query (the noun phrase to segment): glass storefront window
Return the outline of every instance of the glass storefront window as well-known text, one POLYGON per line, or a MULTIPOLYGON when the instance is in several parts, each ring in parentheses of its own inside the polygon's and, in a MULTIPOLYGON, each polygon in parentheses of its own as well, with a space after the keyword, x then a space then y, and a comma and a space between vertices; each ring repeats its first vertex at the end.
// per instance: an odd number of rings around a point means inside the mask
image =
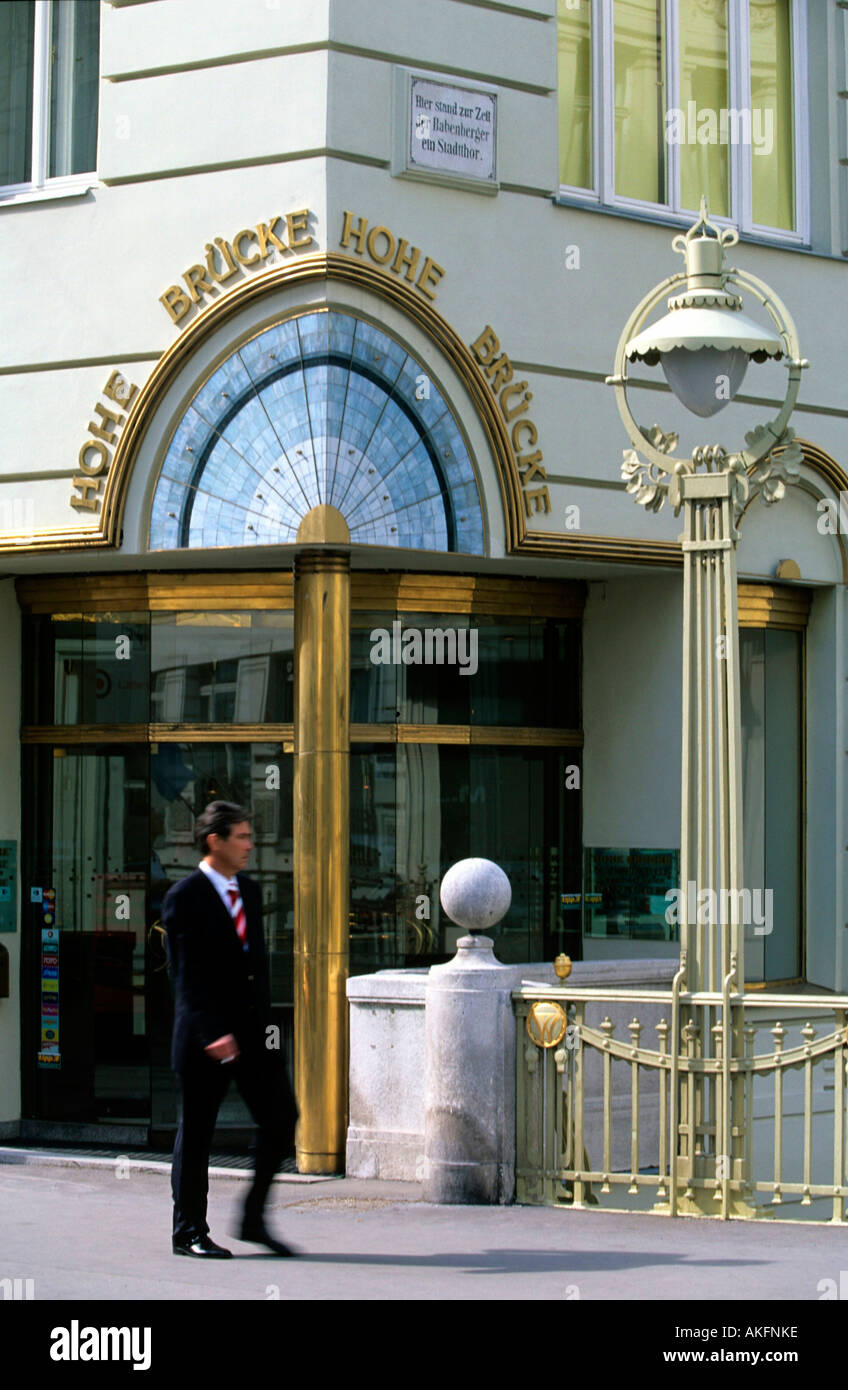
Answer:
POLYGON ((390 746, 358 745, 352 750, 350 787, 351 975, 383 968, 432 964, 450 958, 462 931, 442 915, 438 886, 444 873, 459 859, 476 855, 496 860, 510 877, 513 893, 511 909, 495 932, 496 954, 505 963, 551 958, 561 950, 579 956, 580 922, 563 909, 563 895, 580 880, 580 793, 568 787, 568 768, 579 767, 578 751, 543 748, 402 744, 390 746))
POLYGON ((679 890, 679 849, 592 847, 585 850, 583 897, 584 931, 586 936, 618 939, 675 941, 679 939, 679 929, 668 909, 678 900, 665 897, 669 890, 679 890))
POLYGON ((355 723, 399 723, 564 728, 580 728, 580 623, 550 619, 508 619, 449 614, 355 612, 352 616, 351 687, 351 721, 355 723))
POLYGON ((150 665, 150 619, 147 613, 100 613, 79 615, 35 616, 26 619, 24 644, 32 659, 25 664, 23 701, 24 722, 62 725, 143 723, 149 719, 150 665))
POLYGON ((750 890, 759 920, 745 929, 745 978, 750 981, 795 979, 801 975, 801 926, 803 913, 802 794, 802 633, 789 630, 744 628, 740 632, 744 857, 744 885, 750 890))
POLYGON ((286 723, 293 719, 293 614, 289 612, 218 611, 204 612, 153 613, 151 635, 152 721, 164 723, 286 723))
MULTIPOLYGON (((178 1089, 170 1067, 172 991, 160 910, 169 887, 197 868, 194 819, 212 799, 230 800, 251 808, 255 845, 249 871, 262 890, 274 1014, 290 1064, 293 1058, 294 758, 285 753, 294 712, 294 615, 289 607, 265 608, 261 586, 253 609, 228 609, 218 586, 207 607, 161 612, 151 589, 151 612, 24 613, 25 898, 30 926, 24 973, 25 1114, 35 1120, 147 1126, 151 1142, 167 1144, 177 1125, 178 1089), (38 887, 54 890, 58 950, 39 953, 43 910, 28 894, 38 887)), ((495 935, 499 959, 517 962, 581 954, 580 921, 568 898, 580 885, 580 724, 580 622, 570 618, 402 611, 352 611, 351 722, 359 727, 350 757, 350 974, 397 966, 425 968, 452 955, 461 930, 443 917, 438 899, 441 877, 458 859, 478 855, 501 862, 513 885, 513 907, 495 935), (374 661, 376 629, 388 642, 387 660, 374 661), (362 725, 390 725, 381 742, 362 725)), ((251 1124, 235 1093, 221 1110, 220 1123, 230 1142, 251 1124)), ((58 609, 93 606, 106 597, 86 580, 70 599, 48 599, 58 609)), ((184 601, 204 603, 203 585, 194 585, 184 601)), ((547 585, 527 606, 548 602, 547 585)), ((29 604, 47 607, 38 586, 29 604)))

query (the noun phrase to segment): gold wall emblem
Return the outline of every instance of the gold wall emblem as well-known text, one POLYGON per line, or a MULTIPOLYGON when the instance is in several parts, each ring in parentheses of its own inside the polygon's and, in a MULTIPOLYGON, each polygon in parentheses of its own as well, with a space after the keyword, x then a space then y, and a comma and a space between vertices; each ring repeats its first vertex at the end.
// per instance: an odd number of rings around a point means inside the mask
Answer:
POLYGON ((540 1048, 551 1048, 557 1046, 562 1040, 568 1027, 566 1013, 560 1005, 551 1001, 537 1001, 531 1006, 526 1021, 526 1031, 531 1040, 540 1048))

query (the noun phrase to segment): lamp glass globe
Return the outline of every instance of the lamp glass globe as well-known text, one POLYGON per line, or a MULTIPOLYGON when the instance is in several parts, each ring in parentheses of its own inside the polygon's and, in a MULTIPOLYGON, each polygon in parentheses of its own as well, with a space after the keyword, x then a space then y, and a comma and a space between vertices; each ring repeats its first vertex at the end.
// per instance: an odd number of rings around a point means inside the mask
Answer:
POLYGON ((703 347, 693 350, 681 346, 661 354, 660 362, 667 381, 674 394, 689 411, 702 418, 710 417, 721 411, 738 392, 745 374, 749 358, 744 348, 721 349, 709 347, 703 347))

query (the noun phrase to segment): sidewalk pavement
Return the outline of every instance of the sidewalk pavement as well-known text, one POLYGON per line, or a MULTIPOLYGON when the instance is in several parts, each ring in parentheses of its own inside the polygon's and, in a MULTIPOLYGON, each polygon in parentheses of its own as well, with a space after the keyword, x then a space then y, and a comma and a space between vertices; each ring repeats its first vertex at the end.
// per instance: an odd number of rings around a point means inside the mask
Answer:
POLYGON ((170 1246, 170 1192, 168 1171, 112 1161, 31 1156, 7 1150, 0 1152, 0 1279, 29 1279, 35 1300, 290 1300, 569 1300, 819 1301, 828 1279, 839 1289, 841 1269, 848 1271, 846 1231, 810 1223, 737 1222, 520 1206, 496 1207, 439 1206, 423 1203, 419 1184, 343 1179, 306 1180, 291 1176, 276 1179, 268 1207, 268 1226, 303 1254, 298 1260, 281 1260, 231 1236, 250 1175, 233 1170, 210 1178, 209 1220, 213 1239, 233 1250, 233 1260, 208 1262, 173 1256, 170 1246))

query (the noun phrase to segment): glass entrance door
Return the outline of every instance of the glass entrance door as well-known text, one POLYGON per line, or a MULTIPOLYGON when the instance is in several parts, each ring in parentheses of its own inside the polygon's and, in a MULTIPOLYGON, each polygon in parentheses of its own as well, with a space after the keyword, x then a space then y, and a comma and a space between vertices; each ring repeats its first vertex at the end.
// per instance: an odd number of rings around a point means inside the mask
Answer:
MULTIPOLYGON (((253 811, 254 850, 247 871, 262 891, 265 943, 269 961, 273 1023, 291 1069, 293 1037, 293 948, 294 908, 292 816, 292 757, 277 743, 162 743, 151 745, 151 874, 148 1015, 150 1052, 151 1140, 169 1147, 178 1121, 176 1083, 170 1065, 172 1006, 161 907, 167 889, 197 868, 200 857, 192 836, 195 819, 210 801, 226 799, 253 811)), ((250 1129, 252 1120, 234 1087, 218 1114, 218 1138, 250 1129)))
MULTIPOLYGON (((26 847, 28 895, 42 898, 27 904, 31 942, 40 943, 47 903, 53 902, 54 949, 29 951, 24 1034, 27 1117, 38 1120, 122 1128, 139 1127, 139 1139, 168 1147, 177 1123, 177 1085, 169 1064, 173 1000, 160 907, 168 888, 195 869, 200 858, 193 841, 194 819, 210 800, 231 800, 252 809, 255 848, 248 871, 261 888, 274 1022, 291 1063, 293 991, 292 759, 278 742, 216 743, 164 743, 97 747, 44 747, 27 749, 27 780, 39 793, 30 801, 31 821, 26 847), (44 1038, 53 1040, 52 1061, 38 1061, 44 1038)), ((248 1129, 252 1122, 236 1094, 222 1108, 219 1129, 248 1129)))
POLYGON ((26 776, 37 793, 30 806, 34 823, 28 838, 25 907, 31 939, 38 948, 27 953, 28 984, 24 1023, 25 1075, 29 1080, 26 1114, 43 1120, 93 1124, 144 1124, 150 1108, 145 1008, 145 964, 148 814, 146 746, 27 749, 26 776), (57 934, 48 953, 41 944, 50 901, 55 906, 48 929, 57 934), (55 1045, 45 1052, 41 1042, 49 1035, 55 1045))

